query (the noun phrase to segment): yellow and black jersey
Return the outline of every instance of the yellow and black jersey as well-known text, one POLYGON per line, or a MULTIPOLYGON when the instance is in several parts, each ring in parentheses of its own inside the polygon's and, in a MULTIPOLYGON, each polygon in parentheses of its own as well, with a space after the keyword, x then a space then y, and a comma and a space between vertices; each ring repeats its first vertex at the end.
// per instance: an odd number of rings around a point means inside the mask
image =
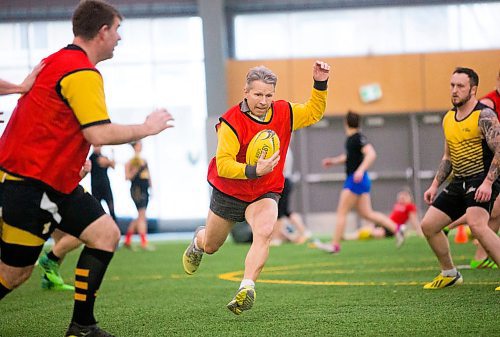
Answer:
POLYGON ((482 109, 487 107, 479 102, 474 109, 467 117, 462 120, 457 120, 456 115, 456 108, 447 112, 443 120, 443 128, 445 137, 449 150, 454 177, 459 179, 482 174, 488 171, 493 157, 493 153, 488 146, 479 127, 479 119, 482 109))

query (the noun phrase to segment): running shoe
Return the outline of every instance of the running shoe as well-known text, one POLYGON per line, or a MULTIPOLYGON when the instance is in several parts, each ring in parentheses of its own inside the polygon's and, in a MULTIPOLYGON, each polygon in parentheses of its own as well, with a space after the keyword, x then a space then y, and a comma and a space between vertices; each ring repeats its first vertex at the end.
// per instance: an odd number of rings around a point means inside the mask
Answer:
POLYGON ((43 275, 42 278, 41 285, 42 289, 50 290, 63 291, 74 291, 74 286, 67 284, 56 284, 50 281, 46 276, 47 275, 43 275))
POLYGON ((483 260, 479 260, 471 259, 470 264, 471 269, 497 269, 498 267, 498 265, 490 258, 488 257, 483 260))
POLYGON ((66 331, 65 337, 116 337, 101 329, 96 325, 85 326, 72 322, 68 328, 67 333, 66 331))
POLYGON ((245 286, 240 288, 232 300, 227 304, 227 308, 235 314, 240 315, 243 311, 250 310, 255 302, 256 296, 255 288, 251 286, 245 286))
POLYGON ((204 226, 199 226, 194 233, 193 238, 189 246, 188 246, 183 254, 182 261, 184 270, 187 274, 192 275, 198 268, 201 262, 203 255, 203 251, 195 247, 195 242, 197 235, 199 231, 205 228, 204 226))
POLYGON ((38 265, 42 268, 44 275, 52 284, 58 285, 62 285, 65 283, 64 282, 59 272, 59 264, 56 262, 48 258, 47 254, 45 253, 40 257, 38 261, 38 265))
POLYGON ((457 285, 461 285, 463 282, 463 278, 459 271, 456 275, 456 276, 452 277, 448 277, 444 276, 440 273, 437 277, 434 278, 432 282, 425 284, 423 288, 431 290, 440 289, 447 287, 451 287, 457 285))
POLYGON ((405 225, 400 225, 395 234, 395 237, 396 247, 399 248, 404 244, 405 240, 405 225))
POLYGON ((315 240, 309 244, 309 247, 314 248, 321 250, 322 250, 328 253, 335 254, 340 252, 340 245, 328 243, 324 243, 319 240, 315 240))

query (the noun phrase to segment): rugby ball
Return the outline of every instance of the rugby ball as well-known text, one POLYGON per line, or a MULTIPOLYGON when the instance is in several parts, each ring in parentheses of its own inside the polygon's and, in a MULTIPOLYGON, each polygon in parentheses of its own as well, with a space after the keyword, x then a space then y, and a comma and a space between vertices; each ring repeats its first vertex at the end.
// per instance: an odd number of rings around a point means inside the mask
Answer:
POLYGON ((258 160, 261 156, 264 151, 265 153, 264 160, 269 158, 280 149, 280 143, 279 138, 276 133, 272 130, 267 129, 259 132, 253 137, 248 146, 246 153, 246 163, 249 165, 256 165, 258 160))

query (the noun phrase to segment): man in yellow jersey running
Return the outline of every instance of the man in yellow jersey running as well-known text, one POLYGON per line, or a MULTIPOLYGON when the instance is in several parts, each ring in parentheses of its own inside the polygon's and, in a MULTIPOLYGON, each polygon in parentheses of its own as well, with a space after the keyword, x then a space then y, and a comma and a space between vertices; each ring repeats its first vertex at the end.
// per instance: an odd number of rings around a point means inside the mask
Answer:
POLYGON ((431 282, 424 285, 424 289, 439 289, 463 283, 462 275, 457 270, 452 260, 448 240, 442 229, 465 214, 466 220, 472 232, 496 263, 500 263, 500 239, 488 225, 490 213, 500 188, 497 179, 500 172, 500 124, 496 114, 492 109, 478 101, 476 95, 479 79, 475 71, 468 68, 456 68, 451 77, 451 100, 454 108, 447 112, 443 120, 443 127, 445 139, 444 155, 431 185, 424 193, 424 201, 430 205, 422 221, 422 231, 441 265, 441 273, 431 282), (438 196, 438 188, 452 172, 454 177, 438 196))

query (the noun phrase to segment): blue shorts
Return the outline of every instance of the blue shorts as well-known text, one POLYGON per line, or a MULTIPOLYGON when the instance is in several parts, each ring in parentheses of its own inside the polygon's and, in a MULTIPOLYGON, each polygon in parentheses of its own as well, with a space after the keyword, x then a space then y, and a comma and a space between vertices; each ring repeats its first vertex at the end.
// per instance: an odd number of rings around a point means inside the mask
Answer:
POLYGON ((362 181, 358 183, 354 182, 353 178, 353 174, 349 175, 346 180, 343 187, 344 189, 348 189, 355 194, 360 195, 364 193, 369 193, 371 188, 371 182, 367 172, 365 172, 362 181))

